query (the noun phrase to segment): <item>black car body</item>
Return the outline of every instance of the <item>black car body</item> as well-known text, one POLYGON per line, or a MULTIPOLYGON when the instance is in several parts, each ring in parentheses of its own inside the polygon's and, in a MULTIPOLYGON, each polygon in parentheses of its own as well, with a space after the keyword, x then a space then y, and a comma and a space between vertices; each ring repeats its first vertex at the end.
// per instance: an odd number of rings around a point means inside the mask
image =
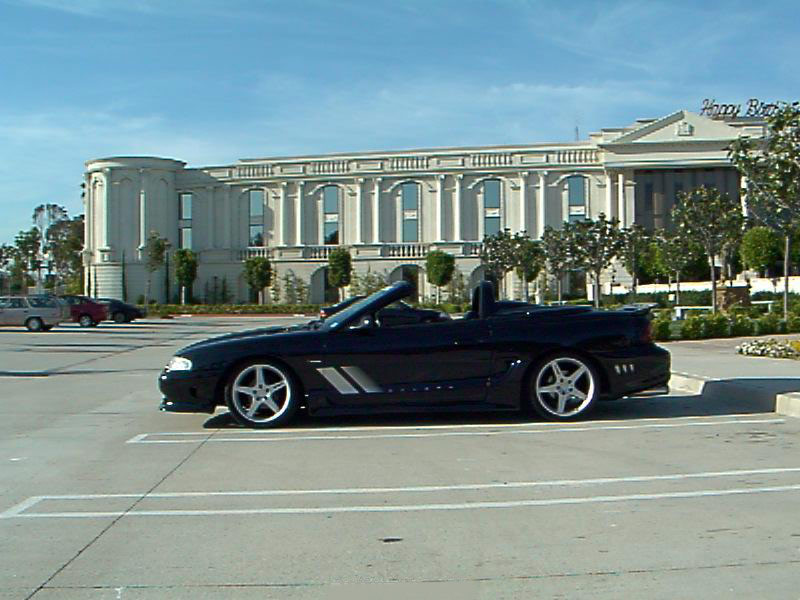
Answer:
POLYGON ((613 399, 658 388, 664 391, 670 376, 670 353, 651 342, 648 310, 597 311, 581 306, 545 307, 517 302, 495 302, 490 282, 481 282, 474 292, 472 310, 458 320, 440 314, 433 322, 381 323, 380 311, 412 292, 411 285, 401 281, 357 302, 327 319, 300 326, 268 328, 232 334, 193 344, 178 352, 158 380, 163 395, 162 410, 185 412, 212 412, 217 405, 227 404, 236 420, 251 427, 270 427, 285 423, 302 404, 313 415, 376 412, 418 412, 430 410, 516 410, 530 406, 546 419, 567 420, 586 414, 597 400, 613 399))
POLYGON ((106 306, 108 313, 108 318, 118 323, 124 323, 131 322, 137 319, 145 317, 145 313, 136 306, 124 302, 117 299, 107 298, 96 298, 95 301, 106 306))

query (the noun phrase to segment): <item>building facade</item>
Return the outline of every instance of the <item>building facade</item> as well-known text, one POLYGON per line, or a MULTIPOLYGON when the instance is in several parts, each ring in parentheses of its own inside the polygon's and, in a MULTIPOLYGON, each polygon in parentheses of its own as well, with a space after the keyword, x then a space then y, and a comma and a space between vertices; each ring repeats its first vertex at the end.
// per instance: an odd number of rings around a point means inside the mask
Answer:
MULTIPOLYGON (((481 239, 500 230, 523 231, 537 239, 548 225, 557 229, 564 221, 590 219, 602 213, 619 219, 625 227, 636 222, 650 228, 669 227, 669 215, 678 193, 706 184, 739 198, 741 181, 727 158, 727 146, 741 135, 762 136, 764 121, 756 118, 711 118, 682 110, 659 119, 642 119, 627 127, 604 129, 583 141, 568 143, 434 149, 240 160, 232 165, 191 168, 179 160, 150 157, 116 157, 87 161, 85 177, 86 250, 84 254, 87 294, 136 300, 145 293, 148 278, 143 250, 151 230, 168 240, 172 249, 189 248, 199 256, 199 270, 193 292, 200 298, 224 284, 234 301, 247 301, 252 295, 242 276, 243 261, 252 256, 269 256, 279 279, 289 272, 309 285, 311 302, 331 300, 325 271, 330 250, 341 245, 350 249, 356 274, 377 273, 391 281, 416 276, 423 296, 433 294, 423 275, 425 255, 436 248, 455 255, 458 270, 469 285, 485 277, 479 258, 481 239)), ((151 276, 151 297, 164 300, 166 283, 162 269, 151 276)), ((522 295, 521 283, 509 276, 505 293, 512 297, 522 295)), ((626 274, 618 268, 615 280, 624 282, 626 274)))

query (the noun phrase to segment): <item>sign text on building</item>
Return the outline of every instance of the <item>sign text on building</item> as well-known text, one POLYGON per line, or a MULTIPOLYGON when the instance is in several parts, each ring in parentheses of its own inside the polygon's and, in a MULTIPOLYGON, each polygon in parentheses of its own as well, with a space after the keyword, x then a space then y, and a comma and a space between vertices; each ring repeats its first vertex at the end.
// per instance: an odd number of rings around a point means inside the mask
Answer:
POLYGON ((703 101, 700 114, 713 118, 720 119, 728 119, 741 117, 768 117, 778 110, 779 106, 778 102, 768 103, 755 98, 749 99, 745 105, 745 110, 743 114, 742 109, 742 104, 734 104, 716 103, 715 99, 707 99, 703 101))

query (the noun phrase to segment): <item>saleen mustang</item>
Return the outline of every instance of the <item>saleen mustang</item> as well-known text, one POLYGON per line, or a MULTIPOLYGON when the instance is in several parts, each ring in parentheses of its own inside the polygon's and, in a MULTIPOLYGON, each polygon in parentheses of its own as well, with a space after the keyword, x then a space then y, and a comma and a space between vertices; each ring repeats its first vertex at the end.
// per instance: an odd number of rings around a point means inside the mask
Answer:
POLYGON ((300 325, 267 328, 221 336, 187 346, 175 355, 160 375, 161 410, 181 412, 213 412, 216 406, 226 404, 235 419, 245 426, 259 428, 274 427, 287 423, 302 405, 311 415, 399 412, 532 409, 542 417, 552 420, 569 420, 585 415, 597 401, 639 394, 665 392, 670 375, 670 353, 651 342, 649 308, 599 312, 585 306, 548 307, 512 301, 495 301, 491 282, 484 281, 474 288, 472 310, 456 320, 443 313, 431 320, 430 311, 419 311, 420 317, 414 320, 414 309, 404 304, 403 319, 395 319, 398 301, 412 292, 411 285, 401 281, 358 301, 325 320, 300 325))

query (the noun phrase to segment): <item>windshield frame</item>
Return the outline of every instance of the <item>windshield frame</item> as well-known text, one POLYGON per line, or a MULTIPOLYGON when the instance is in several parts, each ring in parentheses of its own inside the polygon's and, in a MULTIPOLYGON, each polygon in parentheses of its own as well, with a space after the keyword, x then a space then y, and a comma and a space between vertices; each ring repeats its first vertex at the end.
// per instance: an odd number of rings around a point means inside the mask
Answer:
POLYGON ((343 330, 364 315, 376 312, 385 306, 410 295, 412 288, 408 282, 401 281, 383 288, 343 309, 324 320, 321 328, 327 331, 343 330))

